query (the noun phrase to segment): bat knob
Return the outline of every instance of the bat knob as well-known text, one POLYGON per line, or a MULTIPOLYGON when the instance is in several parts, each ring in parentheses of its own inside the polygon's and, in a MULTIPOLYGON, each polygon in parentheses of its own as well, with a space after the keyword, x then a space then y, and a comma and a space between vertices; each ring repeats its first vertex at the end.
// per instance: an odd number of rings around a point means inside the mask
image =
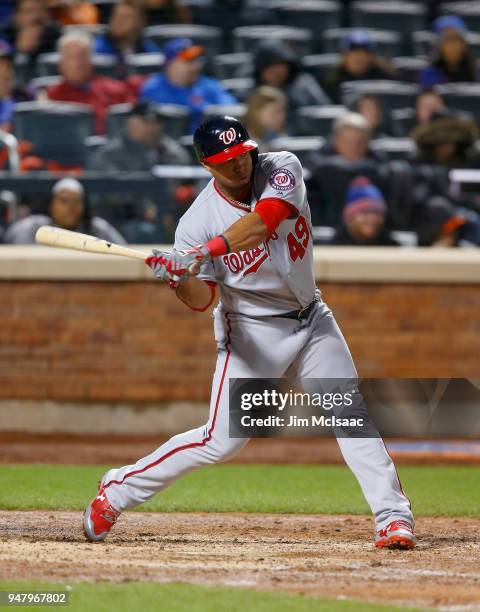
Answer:
POLYGON ((190 275, 194 276, 198 275, 198 274, 200 270, 200 264, 198 263, 195 263, 191 264, 188 270, 190 275))

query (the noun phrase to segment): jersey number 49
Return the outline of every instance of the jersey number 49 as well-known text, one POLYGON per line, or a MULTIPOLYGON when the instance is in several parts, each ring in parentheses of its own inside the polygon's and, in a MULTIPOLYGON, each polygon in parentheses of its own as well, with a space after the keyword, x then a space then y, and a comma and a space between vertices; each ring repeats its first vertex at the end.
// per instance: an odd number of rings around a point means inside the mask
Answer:
POLYGON ((287 240, 289 249, 290 257, 294 263, 298 258, 303 259, 309 242, 310 236, 306 219, 302 216, 298 216, 295 226, 294 232, 290 232, 287 236, 287 240))

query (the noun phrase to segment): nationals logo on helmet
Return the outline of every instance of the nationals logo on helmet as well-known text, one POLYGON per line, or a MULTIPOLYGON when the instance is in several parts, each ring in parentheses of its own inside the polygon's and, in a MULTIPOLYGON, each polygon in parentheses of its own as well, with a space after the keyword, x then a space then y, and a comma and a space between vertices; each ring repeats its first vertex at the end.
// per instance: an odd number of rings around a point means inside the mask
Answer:
POLYGON ((228 145, 230 144, 236 139, 237 135, 235 129, 232 127, 227 130, 220 133, 219 138, 224 144, 228 145))
POLYGON ((294 188, 296 184, 295 178, 292 172, 285 168, 279 168, 272 172, 269 178, 269 183, 274 189, 282 191, 286 191, 294 188))

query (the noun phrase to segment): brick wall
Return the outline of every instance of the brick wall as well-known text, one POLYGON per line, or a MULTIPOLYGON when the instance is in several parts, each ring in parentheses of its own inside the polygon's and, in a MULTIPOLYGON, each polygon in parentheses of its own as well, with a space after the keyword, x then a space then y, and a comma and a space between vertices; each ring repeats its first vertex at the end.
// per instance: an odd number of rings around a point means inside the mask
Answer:
MULTIPOLYGON (((214 361, 214 347, 210 315, 191 312, 179 302, 168 288, 152 282, 62 282, 4 281, 0 283, 2 298, 0 304, 0 398, 9 398, 135 402, 208 399, 214 361)), ((324 298, 333 309, 349 343, 361 376, 405 376, 432 377, 479 376, 480 292, 479 285, 361 284, 322 283, 324 298)))

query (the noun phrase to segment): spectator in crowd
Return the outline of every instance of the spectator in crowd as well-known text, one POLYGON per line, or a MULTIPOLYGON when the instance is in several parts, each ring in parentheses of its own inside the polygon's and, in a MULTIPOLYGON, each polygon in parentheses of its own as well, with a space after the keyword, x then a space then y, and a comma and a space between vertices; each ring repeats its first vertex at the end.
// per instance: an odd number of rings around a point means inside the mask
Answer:
POLYGON ((421 72, 420 81, 422 88, 431 89, 434 85, 455 82, 474 82, 478 80, 478 74, 475 63, 475 59, 465 38, 467 29, 463 20, 457 16, 449 15, 437 18, 433 25, 434 31, 438 36, 438 45, 432 63, 421 72))
POLYGON ((154 42, 144 38, 142 32, 146 24, 146 16, 145 9, 141 6, 137 0, 122 0, 115 4, 109 22, 108 31, 95 39, 94 51, 99 54, 106 54, 115 56, 119 61, 123 62, 126 55, 132 53, 145 53, 158 52, 161 50, 154 42))
POLYGON ((5 242, 13 244, 35 244, 35 233, 41 225, 51 225, 64 229, 86 233, 102 239, 125 245, 125 241, 118 231, 113 228, 108 222, 98 216, 90 217, 83 187, 79 181, 73 178, 64 178, 55 183, 52 190, 52 196, 48 215, 37 214, 31 215, 19 221, 14 222, 7 230, 5 236, 5 242))
MULTIPOLYGON (((130 171, 148 172, 156 165, 189 165, 191 161, 188 153, 180 144, 164 133, 162 123, 152 103, 142 102, 133 107, 126 121, 123 133, 96 151, 88 165, 90 169, 106 173, 132 172, 130 171)), ((115 196, 115 204, 118 210, 119 204, 123 206, 122 215, 129 217, 127 221, 122 221, 121 230, 130 243, 153 243, 167 240, 166 229, 178 222, 177 209, 182 210, 190 205, 196 195, 196 191, 189 181, 167 181, 161 215, 149 196, 138 196, 133 204, 131 196, 115 196)), ((103 200, 108 206, 109 202, 108 197, 103 200)))
POLYGON ((149 171, 154 165, 186 165, 190 163, 190 157, 186 150, 178 143, 163 132, 163 125, 152 103, 142 102, 132 108, 126 121, 123 133, 118 136, 97 150, 89 163, 89 167, 98 171, 107 172, 149 171))
POLYGON ((66 102, 83 103, 91 106, 95 117, 95 129, 97 134, 105 133, 106 114, 110 105, 129 102, 134 102, 134 96, 127 84, 110 78, 94 74, 91 56, 92 42, 88 33, 80 30, 65 33, 59 40, 58 47, 61 56, 59 68, 63 78, 59 84, 48 87, 46 91, 47 96, 50 100, 66 102))
POLYGON ((202 110, 206 105, 231 104, 237 103, 235 97, 224 89, 218 80, 202 75, 203 64, 202 60, 203 52, 203 47, 194 44, 190 39, 183 38, 170 40, 164 47, 165 63, 164 72, 153 76, 146 80, 140 91, 141 100, 167 104, 176 104, 186 107, 190 110, 192 117, 190 129, 192 133, 200 123, 202 110))
POLYGON ((300 106, 330 104, 330 100, 313 76, 302 70, 299 62, 291 51, 280 42, 268 41, 259 45, 254 55, 254 78, 256 86, 265 85, 279 89, 287 95, 289 109, 294 110, 300 106))
POLYGON ((381 137, 385 135, 384 130, 384 115, 381 103, 377 95, 365 93, 359 96, 353 106, 353 110, 363 116, 369 125, 371 137, 381 137))
POLYGON ((8 43, 0 40, 0 129, 9 131, 11 119, 14 111, 15 104, 19 102, 31 100, 33 96, 26 88, 15 86, 15 76, 14 72, 12 51, 8 43))
POLYGON ((18 0, 11 18, 0 30, 0 38, 6 41, 13 49, 15 56, 24 56, 32 64, 40 53, 54 52, 57 39, 61 33, 57 24, 50 19, 46 0, 18 0))
POLYGON ((387 208, 382 193, 365 177, 358 177, 352 181, 347 191, 345 205, 342 212, 342 223, 332 240, 333 245, 384 246, 399 246, 398 242, 393 239, 386 227, 387 208))
POLYGON ((480 247, 480 218, 474 211, 455 208, 446 197, 438 196, 430 199, 423 209, 423 213, 417 227, 418 246, 449 247, 480 247))
POLYGON ((367 31, 359 30, 354 30, 346 36, 342 43, 342 54, 339 63, 334 69, 329 79, 329 83, 332 90, 336 92, 337 99, 339 99, 340 93, 340 87, 343 82, 352 81, 376 79, 392 79, 396 77, 395 72, 392 66, 388 60, 376 54, 374 42, 371 36, 367 31))
POLYGON ((345 114, 337 118, 333 125, 330 140, 320 151, 321 156, 330 155, 337 155, 347 162, 352 163, 356 163, 368 158, 377 161, 383 161, 383 159, 375 153, 371 151, 369 147, 371 136, 371 129, 367 119, 358 113, 352 112, 346 112, 345 114))
POLYGON ((244 123, 248 130, 251 137, 258 142, 260 152, 268 152, 270 143, 273 139, 286 135, 287 109, 287 97, 283 92, 275 88, 268 86, 260 86, 252 91, 248 99, 247 111, 245 116, 244 123))
POLYGON ((430 122, 433 116, 434 116, 445 111, 445 104, 441 95, 433 90, 424 90, 416 97, 414 106, 415 114, 415 122, 416 126, 424 125, 430 122))
POLYGON ((167 24, 192 23, 192 15, 189 6, 181 0, 144 0, 144 5, 148 11, 148 24, 167 24))
POLYGON ((420 125, 414 129, 411 135, 417 146, 418 150, 417 162, 421 163, 445 166, 451 168, 457 168, 474 167, 478 163, 474 147, 478 134, 478 130, 473 120, 462 114, 445 111, 432 116, 430 122, 420 125))
POLYGON ((97 6, 92 2, 85 2, 81 0, 49 0, 50 13, 56 22, 64 26, 75 25, 85 26, 98 24, 100 21, 100 12, 97 6))

